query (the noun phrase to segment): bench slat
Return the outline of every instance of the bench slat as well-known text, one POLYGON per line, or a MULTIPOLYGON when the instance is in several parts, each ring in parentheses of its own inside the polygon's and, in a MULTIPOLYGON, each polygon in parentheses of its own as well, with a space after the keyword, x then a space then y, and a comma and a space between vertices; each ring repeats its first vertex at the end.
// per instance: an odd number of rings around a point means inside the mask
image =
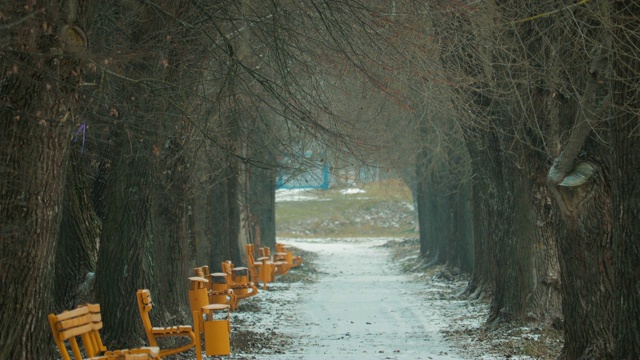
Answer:
POLYGON ((58 336, 61 341, 64 341, 70 338, 84 334, 92 330, 92 326, 89 322, 79 326, 77 326, 58 331, 58 336))

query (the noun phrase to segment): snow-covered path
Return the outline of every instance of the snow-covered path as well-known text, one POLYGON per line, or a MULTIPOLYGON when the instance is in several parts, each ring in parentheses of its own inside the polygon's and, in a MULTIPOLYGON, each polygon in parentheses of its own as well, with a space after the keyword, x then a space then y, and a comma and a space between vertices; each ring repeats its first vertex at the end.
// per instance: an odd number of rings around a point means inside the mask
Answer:
POLYGON ((255 355, 257 359, 439 359, 461 359, 438 332, 447 326, 447 307, 455 308, 463 305, 456 302, 436 305, 425 300, 425 294, 433 290, 403 274, 390 263, 388 249, 377 246, 385 243, 389 239, 280 239, 284 243, 317 253, 316 265, 320 273, 318 282, 299 287, 293 287, 282 292, 276 291, 267 295, 277 296, 285 292, 296 291, 296 298, 283 309, 278 309, 291 316, 279 316, 286 322, 276 321, 270 324, 278 331, 291 336, 296 343, 283 354, 255 355))

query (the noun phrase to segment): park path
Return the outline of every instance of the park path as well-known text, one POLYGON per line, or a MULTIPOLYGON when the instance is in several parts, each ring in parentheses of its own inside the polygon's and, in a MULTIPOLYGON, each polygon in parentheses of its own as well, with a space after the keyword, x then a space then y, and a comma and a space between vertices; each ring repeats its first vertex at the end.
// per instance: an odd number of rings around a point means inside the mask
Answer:
MULTIPOLYGON (((439 289, 411 279, 390 262, 389 249, 381 247, 388 239, 281 239, 285 243, 317 254, 316 265, 320 274, 317 282, 286 290, 297 292, 297 298, 289 302, 281 313, 289 314, 270 324, 274 329, 293 338, 293 345, 282 354, 254 355, 253 359, 403 359, 462 359, 440 334, 440 330, 447 328, 447 317, 458 312, 456 308, 462 306, 461 302, 438 300, 426 294, 439 289)), ((278 296, 279 291, 274 291, 272 296, 278 296)))

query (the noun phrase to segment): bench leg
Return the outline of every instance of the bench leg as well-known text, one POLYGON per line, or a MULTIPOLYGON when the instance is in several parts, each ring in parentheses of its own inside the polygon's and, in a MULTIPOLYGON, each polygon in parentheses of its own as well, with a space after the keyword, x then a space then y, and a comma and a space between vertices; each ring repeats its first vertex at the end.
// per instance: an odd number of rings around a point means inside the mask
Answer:
POLYGON ((203 360, 202 358, 202 354, 201 333, 200 324, 202 316, 200 312, 195 310, 192 314, 193 319, 194 323, 195 343, 195 347, 196 359, 199 360, 203 360))

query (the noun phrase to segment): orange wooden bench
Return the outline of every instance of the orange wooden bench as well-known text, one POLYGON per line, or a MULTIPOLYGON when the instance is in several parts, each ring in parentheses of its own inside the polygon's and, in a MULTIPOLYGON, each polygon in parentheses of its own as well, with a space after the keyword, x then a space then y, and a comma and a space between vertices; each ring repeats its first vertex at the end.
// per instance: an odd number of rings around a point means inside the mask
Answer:
POLYGON ((271 249, 267 246, 266 246, 259 249, 260 258, 264 257, 268 257, 272 263, 276 266, 275 275, 285 275, 290 270, 290 266, 286 260, 286 253, 277 253, 272 256, 271 253, 271 249))
POLYGON ((136 296, 141 319, 150 345, 156 347, 158 346, 157 338, 168 337, 181 337, 188 338, 188 343, 174 348, 160 349, 159 356, 162 357, 175 354, 186 351, 195 346, 195 335, 190 325, 182 325, 166 327, 153 327, 151 321, 149 314, 152 309, 153 305, 150 292, 148 289, 142 289, 137 291, 136 296))
POLYGON ((247 244, 245 246, 249 272, 251 276, 251 280, 255 283, 262 282, 263 284, 263 289, 267 291, 267 284, 275 280, 276 270, 276 265, 271 261, 269 257, 261 257, 256 260, 254 256, 255 252, 254 244, 247 244))
POLYGON ((249 281, 248 267, 234 267, 234 264, 228 260, 222 262, 221 265, 222 272, 226 273, 230 282, 230 286, 234 291, 238 300, 244 299, 258 294, 258 289, 254 282, 249 281))
POLYGON ((301 256, 297 256, 293 255, 293 251, 290 250, 290 247, 284 244, 280 243, 276 243, 275 246, 277 254, 285 254, 285 259, 292 269, 301 265, 303 261, 301 256))
POLYGON ((208 290, 209 304, 228 304, 233 312, 237 309, 238 299, 233 289, 229 286, 230 280, 227 278, 225 273, 210 273, 209 268, 207 265, 194 268, 194 273, 196 277, 201 277, 208 280, 205 284, 208 290))
POLYGON ((59 314, 50 314, 48 318, 52 331, 55 342, 59 350, 63 360, 72 360, 65 345, 67 341, 76 360, 83 360, 83 354, 76 338, 81 337, 85 357, 94 360, 104 360, 127 359, 135 360, 144 359, 150 359, 159 360, 159 347, 145 347, 133 349, 109 350, 103 345, 99 332, 103 326, 101 318, 100 307, 98 304, 87 304, 72 310, 63 312, 59 314))

